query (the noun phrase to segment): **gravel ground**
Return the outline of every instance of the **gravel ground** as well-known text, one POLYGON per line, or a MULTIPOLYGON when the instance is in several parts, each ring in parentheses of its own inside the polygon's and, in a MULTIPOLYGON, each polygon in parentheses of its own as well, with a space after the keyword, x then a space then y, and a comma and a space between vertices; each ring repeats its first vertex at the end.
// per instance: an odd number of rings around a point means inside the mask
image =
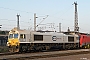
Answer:
MULTIPOLYGON (((90 54, 90 49, 80 49, 80 50, 67 50, 67 51, 50 51, 50 52, 24 53, 24 54, 14 54, 14 55, 2 55, 2 56, 0 56, 0 59, 11 59, 12 60, 13 59, 13 60, 22 60, 23 59, 23 60, 26 60, 27 59, 27 60, 31 60, 32 58, 33 60, 74 60, 75 59, 75 60, 80 60, 80 59, 83 60, 84 59, 85 60, 85 59, 89 59, 89 57, 83 57, 83 55, 86 55, 84 53, 87 53, 90 54), (76 55, 79 54, 80 56, 82 56, 82 57, 79 57, 76 55), (68 55, 70 55, 69 57, 68 55), (80 54, 81 54, 81 55, 80 54), (46 57, 47 57, 47 58, 46 57), (73 58, 74 57, 74 58, 73 58), (77 57, 78 57, 78 58, 77 57)), ((89 55, 90 56, 90 55, 89 55)))
MULTIPOLYGON (((69 56, 62 56, 62 57, 50 57, 50 58, 40 58, 40 59, 32 59, 32 60, 90 60, 90 53, 89 54, 80 54, 80 55, 69 55, 69 56)), ((29 59, 28 59, 29 60, 29 59)), ((31 60, 31 59, 30 60, 31 60)))

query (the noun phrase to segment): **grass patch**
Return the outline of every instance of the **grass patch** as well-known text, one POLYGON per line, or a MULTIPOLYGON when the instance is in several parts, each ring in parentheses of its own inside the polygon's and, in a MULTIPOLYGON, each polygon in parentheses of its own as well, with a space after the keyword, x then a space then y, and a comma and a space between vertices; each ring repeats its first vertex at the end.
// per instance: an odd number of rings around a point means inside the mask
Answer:
POLYGON ((6 46, 0 46, 0 53, 8 52, 9 48, 6 46))

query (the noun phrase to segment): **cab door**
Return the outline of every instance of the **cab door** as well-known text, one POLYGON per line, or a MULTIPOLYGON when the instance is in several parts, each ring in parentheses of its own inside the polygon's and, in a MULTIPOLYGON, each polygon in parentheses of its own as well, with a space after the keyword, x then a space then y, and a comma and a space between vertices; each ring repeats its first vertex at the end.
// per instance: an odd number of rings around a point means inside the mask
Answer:
POLYGON ((25 42, 26 40, 26 35, 24 34, 20 34, 20 42, 25 42))

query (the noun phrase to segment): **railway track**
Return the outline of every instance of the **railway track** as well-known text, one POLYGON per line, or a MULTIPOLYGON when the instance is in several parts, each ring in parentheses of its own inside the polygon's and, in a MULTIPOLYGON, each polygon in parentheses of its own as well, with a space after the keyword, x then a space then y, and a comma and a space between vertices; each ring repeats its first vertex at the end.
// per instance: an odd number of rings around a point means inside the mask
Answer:
POLYGON ((4 53, 0 53, 0 56, 7 55, 13 55, 17 53, 14 53, 6 52, 4 53))
POLYGON ((33 59, 43 58, 56 57, 65 56, 72 55, 85 54, 90 53, 90 49, 83 49, 79 50, 74 50, 60 51, 56 51, 52 52, 54 51, 46 52, 41 52, 31 53, 27 53, 23 54, 25 53, 21 54, 17 54, 15 53, 11 54, 9 53, 10 54, 5 53, 7 54, 2 54, 0 57, 1 60, 3 59, 10 60, 20 60, 33 59))
POLYGON ((22 52, 14 53, 16 52, 10 52, 0 53, 0 56, 6 55, 10 55, 19 54, 25 54, 32 53, 36 53, 40 52, 38 53, 43 52, 49 52, 60 51, 68 51, 66 50, 52 50, 48 51, 37 51, 25 52, 20 53, 22 52))
POLYGON ((57 57, 65 56, 74 55, 82 54, 86 54, 90 53, 90 52, 80 52, 76 53, 71 53, 61 54, 57 54, 51 55, 53 54, 49 55, 36 56, 24 57, 16 58, 12 58, 9 60, 26 60, 27 58, 27 60, 31 59, 29 60, 33 59, 37 59, 44 58, 57 57))

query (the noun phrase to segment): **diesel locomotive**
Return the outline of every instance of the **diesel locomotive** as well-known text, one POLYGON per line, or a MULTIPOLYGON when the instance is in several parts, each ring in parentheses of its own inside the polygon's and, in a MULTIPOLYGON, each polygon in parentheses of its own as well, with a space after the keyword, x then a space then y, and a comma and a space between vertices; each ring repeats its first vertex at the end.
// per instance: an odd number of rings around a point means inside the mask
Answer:
MULTIPOLYGON (((45 50, 57 49, 61 49, 59 50, 64 49, 74 49, 79 48, 83 46, 86 46, 87 44, 87 43, 84 43, 85 41, 84 42, 82 37, 81 39, 82 35, 80 38, 80 36, 75 34, 70 35, 62 34, 64 33, 50 32, 38 32, 27 30, 19 30, 16 28, 14 28, 9 32, 7 46, 9 47, 9 51, 12 52, 19 52, 32 51, 30 50, 38 51, 36 50, 40 51, 45 50)), ((87 41, 87 42, 90 42, 90 41, 87 41)), ((88 44, 88 45, 90 44, 88 43, 88 44)))

